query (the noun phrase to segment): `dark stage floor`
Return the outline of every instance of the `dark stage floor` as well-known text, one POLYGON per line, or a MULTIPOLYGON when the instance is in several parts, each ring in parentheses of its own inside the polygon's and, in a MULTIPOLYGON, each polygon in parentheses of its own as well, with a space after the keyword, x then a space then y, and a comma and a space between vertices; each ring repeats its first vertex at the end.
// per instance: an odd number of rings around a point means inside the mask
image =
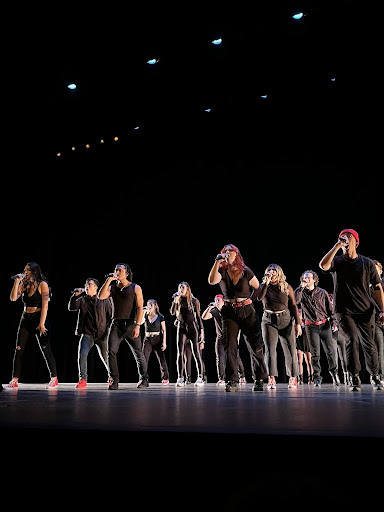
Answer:
POLYGON ((140 432, 168 432, 278 435, 384 437, 384 391, 376 391, 368 384, 363 385, 361 392, 352 392, 343 385, 336 387, 330 384, 324 384, 319 388, 303 385, 295 389, 288 389, 286 384, 278 384, 278 389, 252 393, 252 384, 243 385, 237 393, 226 393, 223 387, 208 383, 203 387, 188 386, 181 388, 152 383, 148 389, 137 389, 135 384, 120 384, 119 391, 106 390, 106 384, 89 384, 86 389, 77 390, 74 383, 63 383, 55 390, 45 390, 45 385, 21 384, 18 390, 6 390, 0 394, 1 428, 35 429, 117 430, 140 432))
MULTIPOLYGON (((173 383, 167 387, 152 383, 148 389, 140 390, 133 384, 120 384, 119 391, 108 391, 105 384, 89 384, 86 390, 75 390, 75 383, 62 383, 57 390, 46 391, 44 385, 21 384, 18 390, 4 390, 0 395, 0 432, 4 445, 3 471, 15 466, 30 486, 47 484, 64 505, 76 502, 78 506, 96 506, 102 495, 127 502, 143 500, 137 508, 156 507, 160 510, 217 510, 242 512, 260 505, 264 507, 307 508, 350 506, 369 493, 372 505, 380 505, 380 486, 383 479, 384 391, 375 391, 369 384, 363 384, 361 392, 352 392, 343 386, 337 387, 325 383, 321 388, 306 385, 290 390, 285 384, 278 384, 278 389, 253 392, 251 383, 241 387, 239 393, 229 393, 212 383, 200 388, 192 386, 177 389, 173 383), (55 467, 55 478, 49 477, 50 467, 55 467)), ((17 481, 9 477, 7 485, 18 487, 17 481)))

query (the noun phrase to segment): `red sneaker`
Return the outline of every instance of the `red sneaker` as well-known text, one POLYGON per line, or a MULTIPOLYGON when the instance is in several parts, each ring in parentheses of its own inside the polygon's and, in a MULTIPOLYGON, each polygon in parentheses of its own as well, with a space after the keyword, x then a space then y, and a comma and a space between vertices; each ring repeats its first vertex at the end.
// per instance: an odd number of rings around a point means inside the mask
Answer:
POLYGON ((58 386, 58 381, 57 377, 52 377, 50 381, 46 388, 46 389, 50 389, 57 388, 58 386))
POLYGON ((85 388, 87 385, 87 381, 84 379, 80 379, 76 386, 76 388, 85 388))
POLYGON ((12 378, 12 379, 9 383, 7 387, 10 388, 18 388, 18 378, 12 378))

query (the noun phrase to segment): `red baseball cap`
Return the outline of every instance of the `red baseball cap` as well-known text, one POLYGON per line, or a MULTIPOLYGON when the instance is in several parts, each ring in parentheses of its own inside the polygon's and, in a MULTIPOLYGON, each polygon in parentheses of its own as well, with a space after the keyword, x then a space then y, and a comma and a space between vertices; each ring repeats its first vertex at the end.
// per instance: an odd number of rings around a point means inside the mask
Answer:
POLYGON ((340 232, 339 237, 344 233, 348 233, 352 234, 355 238, 357 243, 356 244, 356 248, 359 244, 359 236, 357 232, 355 230, 351 229, 345 229, 340 232))

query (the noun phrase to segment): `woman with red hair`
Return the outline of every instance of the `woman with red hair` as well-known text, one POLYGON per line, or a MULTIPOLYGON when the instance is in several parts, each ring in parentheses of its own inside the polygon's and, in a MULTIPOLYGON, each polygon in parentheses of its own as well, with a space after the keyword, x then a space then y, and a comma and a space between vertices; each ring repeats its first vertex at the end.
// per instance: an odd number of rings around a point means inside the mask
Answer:
POLYGON ((226 370, 226 391, 238 391, 238 363, 237 359, 238 347, 238 335, 240 328, 244 336, 251 359, 252 373, 254 381, 253 391, 264 391, 264 380, 268 375, 264 360, 262 339, 259 319, 255 311, 251 297, 251 289, 255 290, 258 294, 260 283, 251 269, 246 266, 238 248, 232 244, 227 244, 216 257, 214 264, 209 274, 208 281, 211 285, 219 284, 224 300, 224 304, 221 310, 223 321, 223 344, 227 353, 226 370))

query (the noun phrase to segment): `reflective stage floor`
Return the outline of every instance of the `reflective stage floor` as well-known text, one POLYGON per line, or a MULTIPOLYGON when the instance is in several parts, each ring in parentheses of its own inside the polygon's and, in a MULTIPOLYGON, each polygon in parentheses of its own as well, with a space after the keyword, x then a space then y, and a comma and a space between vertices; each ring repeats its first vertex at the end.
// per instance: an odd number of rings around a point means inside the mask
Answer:
POLYGON ((253 393, 251 384, 242 385, 237 393, 226 393, 224 388, 209 383, 200 388, 192 385, 182 388, 151 383, 149 389, 137 389, 135 384, 121 384, 118 391, 106 390, 106 384, 89 384, 86 389, 77 390, 74 383, 61 383, 57 390, 46 390, 45 385, 21 384, 18 390, 5 389, 0 395, 0 432, 3 442, 3 470, 13 466, 28 476, 28 482, 49 481, 49 487, 60 488, 48 475, 51 467, 61 480, 69 478, 61 495, 63 501, 73 499, 77 491, 76 503, 81 504, 83 499, 92 504, 102 490, 117 498, 137 499, 137 493, 146 504, 166 510, 241 510, 245 507, 259 505, 261 498, 265 506, 300 506, 312 508, 313 504, 335 505, 351 505, 370 488, 375 504, 379 496, 378 486, 383 479, 384 463, 384 391, 376 391, 368 384, 363 384, 361 392, 351 392, 341 384, 338 388, 326 383, 319 388, 305 385, 289 390, 285 384, 278 384, 277 389, 253 393), (78 491, 83 485, 88 486, 82 499, 78 491))

